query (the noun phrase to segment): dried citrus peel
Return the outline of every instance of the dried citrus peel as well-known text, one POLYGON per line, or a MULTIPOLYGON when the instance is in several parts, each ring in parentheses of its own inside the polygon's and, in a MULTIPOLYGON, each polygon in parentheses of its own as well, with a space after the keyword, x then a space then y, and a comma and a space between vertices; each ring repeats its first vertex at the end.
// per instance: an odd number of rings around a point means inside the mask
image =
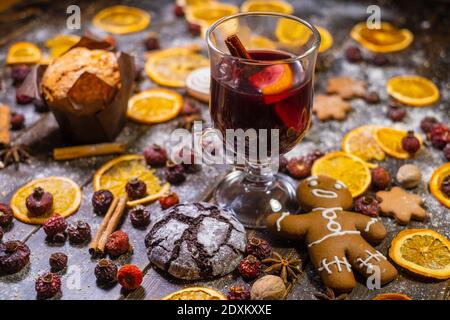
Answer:
POLYGON ((150 15, 146 12, 140 9, 132 7, 119 5, 103 9, 95 15, 92 21, 93 25, 107 32, 115 34, 124 34, 138 32, 144 30, 150 23, 150 15))
POLYGON ((450 162, 448 162, 440 167, 434 171, 431 177, 429 182, 429 186, 431 193, 435 196, 438 201, 448 208, 450 208, 450 198, 445 195, 441 190, 441 186, 443 182, 444 179, 448 176, 450 176, 450 162))
POLYGON ((40 50, 35 44, 28 42, 17 42, 9 48, 6 60, 6 64, 33 64, 38 63, 41 59, 42 55, 40 50))
POLYGON ((164 297, 162 300, 227 300, 227 298, 220 292, 216 290, 210 288, 202 287, 189 287, 184 289, 183 289, 170 294, 164 297))
POLYGON ((426 78, 418 76, 410 76, 399 76, 391 78, 387 83, 386 87, 388 94, 396 100, 404 104, 412 106, 420 107, 432 105, 439 100, 440 95, 439 90, 434 83, 426 78))

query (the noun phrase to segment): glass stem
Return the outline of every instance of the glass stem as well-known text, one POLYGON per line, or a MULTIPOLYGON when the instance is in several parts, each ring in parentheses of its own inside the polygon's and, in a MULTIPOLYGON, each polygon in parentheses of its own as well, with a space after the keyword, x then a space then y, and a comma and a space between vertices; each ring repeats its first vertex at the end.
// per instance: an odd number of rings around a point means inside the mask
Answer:
POLYGON ((271 163, 270 159, 263 163, 257 162, 259 163, 253 163, 249 161, 246 161, 245 166, 245 183, 246 187, 251 189, 268 190, 272 188, 274 181, 274 174, 271 163))

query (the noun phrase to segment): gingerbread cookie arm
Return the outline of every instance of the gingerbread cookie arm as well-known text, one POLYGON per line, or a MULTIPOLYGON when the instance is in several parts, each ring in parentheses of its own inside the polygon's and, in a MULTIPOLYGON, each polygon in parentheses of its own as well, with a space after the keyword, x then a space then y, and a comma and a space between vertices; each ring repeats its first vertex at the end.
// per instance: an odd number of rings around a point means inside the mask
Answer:
POLYGON ((266 221, 266 225, 269 230, 274 234, 278 234, 289 239, 294 240, 302 240, 306 234, 309 226, 308 215, 291 215, 287 213, 275 213, 268 216, 266 221))
POLYGON ((386 236, 386 231, 383 224, 379 220, 378 218, 370 217, 361 214, 350 212, 344 212, 350 215, 355 223, 355 227, 361 234, 361 236, 371 243, 380 243, 386 236))

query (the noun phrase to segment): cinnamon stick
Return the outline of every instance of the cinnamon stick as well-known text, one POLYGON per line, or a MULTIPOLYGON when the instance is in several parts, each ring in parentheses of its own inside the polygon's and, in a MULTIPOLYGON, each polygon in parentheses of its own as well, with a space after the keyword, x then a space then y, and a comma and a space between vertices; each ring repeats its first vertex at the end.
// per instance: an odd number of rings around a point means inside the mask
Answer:
POLYGON ((53 149, 53 156, 54 160, 66 160, 79 158, 93 156, 114 154, 121 153, 125 152, 125 145, 118 143, 101 143, 103 144, 98 144, 77 146, 57 148, 53 149))
POLYGON ((95 235, 95 236, 90 245, 89 252, 91 255, 95 255, 97 253, 97 249, 99 241, 104 231, 108 225, 115 210, 119 201, 119 197, 116 197, 111 204, 106 214, 95 235))
POLYGON ((98 244, 97 249, 96 251, 102 255, 104 252, 105 247, 108 236, 114 231, 115 231, 122 217, 125 210, 127 200, 126 196, 121 196, 118 201, 118 203, 110 220, 99 240, 98 244))
POLYGON ((238 34, 234 34, 229 36, 225 39, 225 43, 231 55, 240 58, 248 59, 251 60, 252 58, 242 43, 237 35, 238 34))
POLYGON ((0 105, 0 145, 8 145, 10 142, 10 110, 8 106, 4 105, 0 105))

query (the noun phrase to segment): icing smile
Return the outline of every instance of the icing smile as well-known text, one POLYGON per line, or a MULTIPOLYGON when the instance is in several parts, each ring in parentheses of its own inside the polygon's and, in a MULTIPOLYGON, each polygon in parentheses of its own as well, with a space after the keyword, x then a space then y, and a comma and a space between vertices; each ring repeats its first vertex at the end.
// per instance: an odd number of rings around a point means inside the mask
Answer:
POLYGON ((333 191, 321 189, 314 189, 311 191, 314 196, 322 198, 333 199, 338 197, 337 193, 333 191))

